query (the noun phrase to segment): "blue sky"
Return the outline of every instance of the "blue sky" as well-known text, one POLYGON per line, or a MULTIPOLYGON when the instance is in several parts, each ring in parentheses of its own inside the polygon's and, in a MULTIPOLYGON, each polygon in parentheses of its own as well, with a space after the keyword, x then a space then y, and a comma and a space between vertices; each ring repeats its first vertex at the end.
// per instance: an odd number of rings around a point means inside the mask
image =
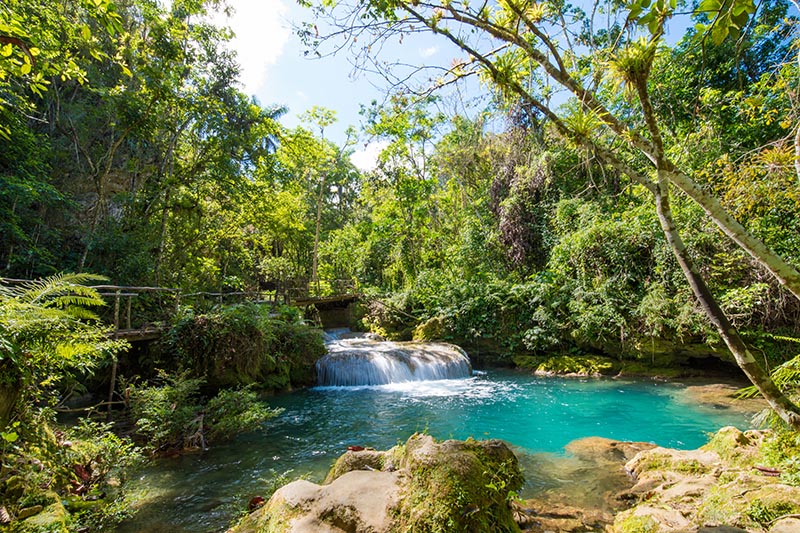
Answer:
MULTIPOLYGON (((326 130, 326 137, 338 143, 343 142, 345 129, 351 124, 358 129, 361 119, 359 113, 360 105, 367 105, 373 100, 381 101, 384 97, 384 82, 379 76, 355 72, 346 53, 320 59, 309 59, 303 56, 304 48, 298 36, 293 33, 291 26, 312 18, 311 11, 302 8, 290 0, 228 0, 235 12, 231 19, 219 14, 215 19, 216 23, 228 25, 236 35, 231 45, 237 52, 242 69, 241 79, 246 93, 256 96, 261 104, 267 106, 277 104, 286 106, 289 110, 281 122, 290 128, 300 124, 299 116, 315 105, 336 110, 338 122, 326 130)), ((413 39, 406 38, 401 46, 397 43, 383 50, 387 60, 393 55, 402 55, 404 61, 416 64, 449 62, 455 52, 445 53, 433 35, 415 35, 413 39)), ((355 162, 362 167, 368 167, 381 146, 363 138, 356 147, 355 162)))

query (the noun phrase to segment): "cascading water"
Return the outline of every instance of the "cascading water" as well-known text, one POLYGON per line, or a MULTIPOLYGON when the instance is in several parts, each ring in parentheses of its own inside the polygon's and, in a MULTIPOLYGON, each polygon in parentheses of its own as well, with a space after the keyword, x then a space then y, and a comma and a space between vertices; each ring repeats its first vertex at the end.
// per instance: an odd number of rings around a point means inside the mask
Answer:
POLYGON ((471 376, 472 372, 470 361, 465 352, 457 346, 443 343, 399 342, 380 341, 365 337, 343 338, 340 333, 330 336, 331 340, 326 343, 328 354, 319 359, 316 364, 319 386, 367 386, 406 382, 466 378, 471 376))

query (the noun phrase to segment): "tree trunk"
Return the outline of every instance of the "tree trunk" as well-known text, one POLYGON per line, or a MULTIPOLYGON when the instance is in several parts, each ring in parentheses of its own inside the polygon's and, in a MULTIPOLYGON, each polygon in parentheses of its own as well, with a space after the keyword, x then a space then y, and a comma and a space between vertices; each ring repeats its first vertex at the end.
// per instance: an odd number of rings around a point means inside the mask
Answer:
POLYGON ((318 251, 320 238, 321 228, 322 207, 324 195, 324 189, 326 181, 326 173, 322 173, 317 200, 317 204, 314 243, 313 247, 312 268, 312 283, 316 290, 316 296, 320 296, 320 288, 318 274, 318 251))
POLYGON ((738 365, 780 418, 794 429, 800 429, 800 409, 786 397, 774 383, 768 374, 758 364, 732 324, 722 310, 696 267, 687 250, 674 223, 669 202, 669 182, 664 172, 660 172, 657 190, 655 197, 657 212, 662 229, 694 294, 700 303, 706 315, 715 327, 734 357, 738 365))

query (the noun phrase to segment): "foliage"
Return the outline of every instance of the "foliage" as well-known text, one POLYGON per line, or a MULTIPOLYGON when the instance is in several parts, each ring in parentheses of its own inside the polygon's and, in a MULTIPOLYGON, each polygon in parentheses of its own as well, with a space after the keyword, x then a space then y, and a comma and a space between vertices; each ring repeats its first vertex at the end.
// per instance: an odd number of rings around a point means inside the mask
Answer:
POLYGON ((158 452, 191 448, 206 448, 208 443, 227 439, 239 433, 252 431, 281 412, 277 409, 271 409, 259 401, 253 391, 246 389, 220 391, 217 395, 204 402, 200 393, 201 379, 191 379, 185 374, 170 376, 162 374, 162 383, 150 386, 130 386, 131 417, 135 421, 137 438, 144 441, 152 452, 158 452))
POLYGON ((762 450, 766 462, 780 471, 781 481, 790 485, 796 486, 800 486, 800 433, 784 428, 776 430, 772 436, 766 438, 762 446, 762 450))
POLYGON ((0 479, 0 504, 15 517, 21 510, 39 506, 46 507, 54 502, 60 505, 63 498, 70 513, 68 519, 75 529, 88 527, 93 531, 104 531, 131 514, 124 490, 127 479, 133 469, 143 461, 142 452, 128 439, 119 437, 110 431, 110 425, 82 419, 72 428, 57 429, 52 412, 45 410, 30 414, 24 425, 17 426, 18 438, 11 442, 6 438, 1 450, 3 473, 0 479))
POLYGON ((294 386, 313 384, 315 380, 314 362, 325 352, 319 332, 297 322, 297 312, 287 311, 272 317, 272 307, 253 304, 241 304, 223 307, 207 314, 195 315, 191 314, 178 320, 163 339, 163 359, 160 363, 164 369, 189 372, 192 378, 201 379, 211 388, 251 385, 268 390, 282 390, 294 386))
POLYGON ((0 285, 0 367, 3 373, 0 385, 2 400, 0 407, 0 422, 3 426, 35 402, 57 399, 58 386, 69 379, 90 371, 102 360, 113 356, 125 346, 124 342, 109 340, 107 328, 99 324, 90 308, 105 305, 97 291, 83 283, 104 279, 90 274, 61 274, 47 278, 15 285, 0 285))

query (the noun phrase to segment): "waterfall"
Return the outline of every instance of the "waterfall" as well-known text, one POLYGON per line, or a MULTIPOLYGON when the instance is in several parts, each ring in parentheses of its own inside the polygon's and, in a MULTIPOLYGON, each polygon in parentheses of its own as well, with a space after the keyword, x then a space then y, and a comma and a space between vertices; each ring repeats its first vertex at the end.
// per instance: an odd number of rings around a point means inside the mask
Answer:
POLYGON ((354 386, 377 385, 406 382, 465 378, 471 376, 471 364, 465 352, 457 346, 443 343, 399 342, 378 341, 361 337, 362 338, 341 338, 327 342, 328 354, 319 359, 316 364, 319 386, 354 386))

